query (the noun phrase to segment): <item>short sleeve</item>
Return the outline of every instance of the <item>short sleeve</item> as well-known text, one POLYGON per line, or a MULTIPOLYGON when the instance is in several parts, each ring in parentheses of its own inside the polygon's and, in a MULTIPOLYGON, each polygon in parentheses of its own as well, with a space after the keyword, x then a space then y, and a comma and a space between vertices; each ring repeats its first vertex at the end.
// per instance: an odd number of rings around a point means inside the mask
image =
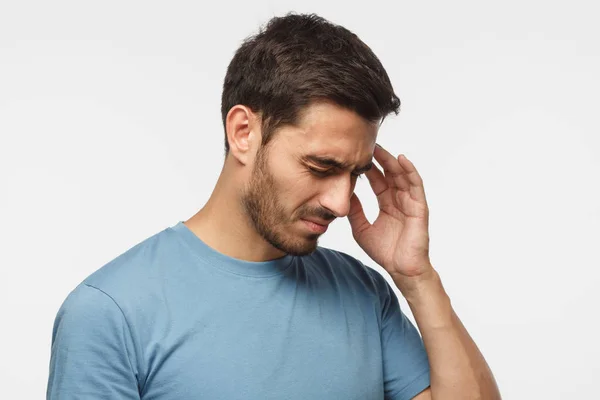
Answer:
POLYGON ((381 337, 383 357, 384 386, 385 400, 407 400, 411 399, 430 386, 430 371, 428 358, 423 341, 417 329, 401 310, 396 295, 384 277, 377 271, 371 269, 372 274, 377 282, 382 313, 381 324, 381 337))
POLYGON ((82 283, 69 294, 61 306, 54 321, 47 395, 47 400, 90 399, 140 399, 135 369, 131 359, 134 353, 131 335, 123 314, 121 310, 111 297, 97 288, 82 283))

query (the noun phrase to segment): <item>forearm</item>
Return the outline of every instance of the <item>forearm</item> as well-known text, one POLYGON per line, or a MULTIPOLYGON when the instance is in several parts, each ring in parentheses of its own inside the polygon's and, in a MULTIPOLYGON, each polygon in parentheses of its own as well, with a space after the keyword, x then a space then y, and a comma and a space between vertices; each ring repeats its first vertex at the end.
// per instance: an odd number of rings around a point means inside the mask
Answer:
POLYGON ((394 280, 409 304, 424 341, 430 364, 431 372, 431 392, 433 400, 460 399, 501 399, 500 394, 492 373, 483 356, 454 311, 449 298, 444 289, 438 274, 432 267, 431 272, 428 276, 409 283, 405 279, 401 281, 394 280))

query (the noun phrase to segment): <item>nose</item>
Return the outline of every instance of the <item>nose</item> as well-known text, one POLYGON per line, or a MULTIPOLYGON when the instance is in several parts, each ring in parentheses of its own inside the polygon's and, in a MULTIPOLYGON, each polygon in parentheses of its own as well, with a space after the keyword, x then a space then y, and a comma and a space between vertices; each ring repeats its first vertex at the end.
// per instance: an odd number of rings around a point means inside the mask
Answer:
POLYGON ((327 189, 321 198, 321 205, 327 209, 339 219, 348 215, 350 208, 350 199, 353 192, 355 183, 353 179, 346 176, 341 176, 337 179, 334 179, 330 181, 327 189))

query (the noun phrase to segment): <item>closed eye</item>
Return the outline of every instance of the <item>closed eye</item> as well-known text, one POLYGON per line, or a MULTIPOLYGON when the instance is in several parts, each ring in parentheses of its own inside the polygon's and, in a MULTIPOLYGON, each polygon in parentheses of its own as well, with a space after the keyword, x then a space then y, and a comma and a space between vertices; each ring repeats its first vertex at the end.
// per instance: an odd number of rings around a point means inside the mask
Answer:
POLYGON ((325 176, 330 175, 332 171, 331 169, 323 170, 318 169, 311 167, 309 167, 309 170, 314 174, 318 176, 325 176))
MULTIPOLYGON (((309 170, 314 174, 320 177, 325 177, 332 174, 334 171, 334 169, 328 169, 324 170, 318 169, 311 167, 309 167, 309 170)), ((364 172, 358 173, 352 172, 351 175, 360 179, 362 179, 364 172)))

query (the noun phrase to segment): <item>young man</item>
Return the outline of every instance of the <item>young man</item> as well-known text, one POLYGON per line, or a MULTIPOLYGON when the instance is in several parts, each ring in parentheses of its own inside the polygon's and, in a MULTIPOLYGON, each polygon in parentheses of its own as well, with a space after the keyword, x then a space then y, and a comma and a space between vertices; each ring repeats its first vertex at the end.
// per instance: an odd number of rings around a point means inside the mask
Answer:
POLYGON ((380 61, 356 35, 315 15, 291 14, 271 20, 263 30, 243 43, 228 67, 223 89, 222 104, 226 156, 221 175, 209 201, 190 219, 176 223, 133 247, 88 277, 70 293, 57 314, 53 332, 50 371, 47 393, 48 399, 345 399, 496 399, 500 398, 492 373, 455 313, 428 256, 428 208, 420 176, 409 159, 394 156, 376 144, 378 128, 387 114, 398 112, 400 102, 380 61), (334 219, 348 217, 355 240, 373 260, 386 270, 410 305, 423 338, 399 308, 398 301, 384 277, 349 255, 319 246, 317 241, 334 219), (372 225, 367 221, 354 191, 357 177, 365 173, 379 202, 380 214, 372 225), (384 171, 372 163, 374 157, 384 171))

